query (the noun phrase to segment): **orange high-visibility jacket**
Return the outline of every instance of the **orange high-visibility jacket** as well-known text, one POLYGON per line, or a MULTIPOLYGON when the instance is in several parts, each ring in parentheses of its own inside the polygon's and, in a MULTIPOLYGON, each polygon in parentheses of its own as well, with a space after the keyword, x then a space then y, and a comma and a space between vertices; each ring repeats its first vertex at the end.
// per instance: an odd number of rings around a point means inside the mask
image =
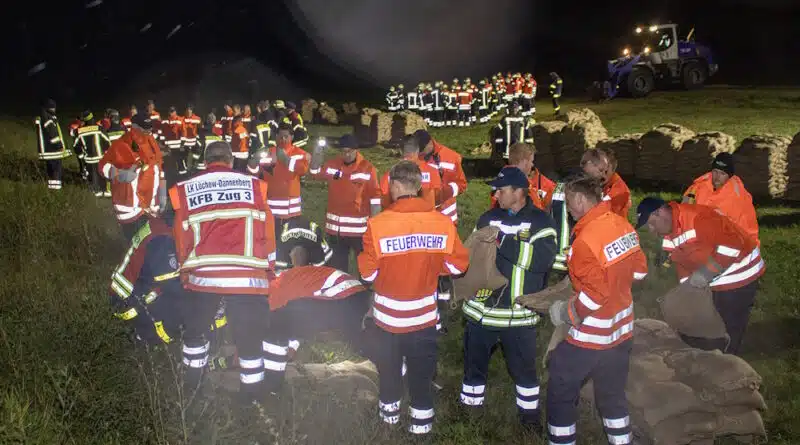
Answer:
POLYGON ((613 211, 624 218, 628 219, 629 210, 632 205, 631 196, 631 192, 626 184, 618 173, 615 173, 604 187, 602 200, 610 202, 613 211))
POLYGON ((202 122, 199 116, 193 114, 190 116, 183 116, 184 124, 184 129, 183 140, 184 144, 191 147, 196 145, 197 143, 198 130, 201 126, 202 122))
MULTIPOLYGON (((424 199, 435 207, 441 205, 441 196, 442 188, 441 179, 439 171, 425 162, 418 159, 413 160, 420 168, 422 177, 421 184, 420 197, 424 199)), ((389 188, 389 175, 387 171, 383 176, 380 183, 381 193, 381 205, 383 209, 387 208, 391 205, 392 201, 389 188)))
POLYGON ((358 279, 348 274, 331 267, 307 265, 288 269, 276 278, 271 284, 269 300, 270 310, 274 311, 286 306, 289 302, 300 299, 335 300, 340 300, 366 290, 366 289, 358 279))
POLYGON ((240 122, 234 127, 230 143, 234 158, 246 160, 249 156, 249 148, 250 144, 249 139, 250 136, 245 126, 240 122))
POLYGON ((696 179, 692 185, 684 192, 684 197, 689 198, 689 203, 705 205, 719 209, 750 236, 760 244, 759 237, 759 228, 756 211, 753 203, 752 196, 746 189, 740 178, 734 175, 718 190, 714 190, 711 173, 709 172, 696 179))
POLYGON ((456 197, 466 191, 467 187, 467 181, 461 165, 462 157, 458 153, 451 149, 440 144, 434 140, 434 147, 431 153, 427 155, 420 153, 420 159, 427 162, 432 167, 439 171, 442 184, 441 204, 439 207, 440 212, 446 216, 450 217, 454 224, 458 219, 456 197))
POLYGON ((309 163, 309 155, 302 149, 290 144, 284 150, 289 159, 288 166, 277 160, 277 147, 270 147, 269 156, 261 161, 263 163, 253 168, 247 167, 251 174, 259 176, 269 184, 267 203, 275 217, 279 219, 287 219, 302 214, 301 190, 300 177, 308 173, 309 163))
POLYGON ((160 126, 161 130, 162 139, 167 148, 172 149, 176 149, 180 148, 183 142, 184 134, 184 117, 176 115, 169 116, 166 120, 162 121, 160 126))

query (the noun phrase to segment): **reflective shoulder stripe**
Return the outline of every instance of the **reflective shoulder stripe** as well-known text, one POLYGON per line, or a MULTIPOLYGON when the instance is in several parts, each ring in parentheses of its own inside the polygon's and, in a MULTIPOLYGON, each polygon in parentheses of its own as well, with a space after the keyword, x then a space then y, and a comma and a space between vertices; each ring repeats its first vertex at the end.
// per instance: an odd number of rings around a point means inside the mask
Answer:
POLYGON ((154 277, 154 281, 159 282, 165 281, 171 279, 179 277, 179 271, 175 271, 168 273, 164 274, 154 277))

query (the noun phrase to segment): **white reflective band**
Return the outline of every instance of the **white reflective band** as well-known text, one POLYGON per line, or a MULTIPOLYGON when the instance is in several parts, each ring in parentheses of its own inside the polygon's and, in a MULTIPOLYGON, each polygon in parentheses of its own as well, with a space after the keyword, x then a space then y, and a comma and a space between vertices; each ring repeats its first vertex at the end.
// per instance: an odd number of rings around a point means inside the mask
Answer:
MULTIPOLYGON (((326 167, 326 173, 332 176, 338 173, 340 173, 340 170, 328 167, 327 169, 326 167)), ((319 172, 319 169, 318 170, 319 172)))
POLYGON ((288 343, 288 348, 293 350, 296 351, 299 349, 300 343, 298 340, 290 340, 288 343))
POLYGON ((283 356, 287 355, 287 346, 279 346, 263 341, 262 344, 263 351, 275 355, 283 356))
POLYGON ((458 204, 454 203, 449 206, 448 207, 441 210, 440 213, 449 216, 455 212, 456 212, 457 208, 457 205, 458 204))
POLYGON ((232 154, 234 158, 246 160, 249 156, 249 153, 245 152, 234 151, 232 154))
POLYGON ((409 432, 413 434, 425 434, 429 433, 432 429, 432 425, 433 424, 429 423, 425 425, 413 425, 413 424, 409 426, 409 432))
POLYGON ((615 419, 609 419, 603 418, 603 425, 608 428, 612 428, 617 429, 626 427, 630 424, 629 416, 624 416, 626 417, 615 419))
POLYGON ((484 400, 484 396, 476 397, 468 396, 462 393, 460 396, 460 399, 463 404, 471 406, 479 406, 483 405, 484 400))
POLYGON ((239 362, 240 367, 244 369, 259 369, 263 367, 263 358, 253 359, 244 359, 240 357, 239 362))
POLYGON ((524 410, 534 410, 538 409, 539 404, 539 400, 531 401, 526 401, 518 397, 516 399, 516 403, 518 407, 523 409, 524 410))
POLYGON ((310 168, 309 171, 312 175, 315 175, 320 173, 321 169, 317 168, 310 168))
POLYGON ((375 280, 378 274, 378 270, 377 270, 372 273, 372 274, 368 276, 363 276, 362 274, 362 278, 364 281, 371 282, 375 280))
POLYGON ((578 296, 578 300, 585 306, 590 310, 595 311, 601 308, 602 306, 596 303, 585 293, 581 291, 578 296))
POLYGON ((183 353, 189 355, 193 355, 202 354, 208 352, 208 351, 210 347, 210 343, 207 342, 205 345, 196 347, 188 347, 184 345, 182 349, 183 353))
POLYGON ((290 157, 290 158, 288 166, 288 170, 291 172, 295 171, 296 164, 298 160, 302 160, 306 156, 302 155, 294 155, 290 157))
POLYGON ((647 274, 647 273, 634 272, 633 274, 633 278, 636 280, 642 280, 646 278, 647 274))
POLYGON ((730 284, 746 280, 758 274, 764 267, 765 264, 763 259, 743 272, 731 274, 726 273, 711 282, 711 287, 721 286, 723 285, 730 284))
POLYGON ((696 232, 694 229, 687 231, 676 237, 671 240, 672 245, 673 243, 673 248, 676 248, 682 244, 696 238, 697 237, 696 232))
POLYGON ((478 385, 474 386, 463 384, 462 385, 462 392, 464 393, 473 394, 477 395, 484 394, 486 385, 478 385))
POLYGON ((381 419, 386 423, 391 424, 395 424, 399 423, 400 419, 400 415, 394 415, 390 416, 385 414, 382 412, 379 413, 381 419))
POLYGON ((573 327, 569 331, 569 335, 576 340, 581 342, 602 345, 609 345, 620 339, 623 336, 633 331, 633 322, 629 322, 618 329, 609 335, 602 335, 588 334, 580 331, 573 327))
POLYGON ((725 246, 721 245, 717 247, 716 252, 722 255, 730 257, 735 258, 739 256, 741 252, 740 250, 725 246))
POLYGON ((336 281, 345 276, 345 273, 337 270, 333 272, 326 278, 326 279, 321 288, 321 290, 323 290, 332 287, 336 282, 336 281))
POLYGON ((183 359, 183 364, 191 368, 202 368, 206 366, 208 361, 208 356, 203 357, 205 358, 189 360, 185 356, 183 359))
MULTIPOLYGON (((234 288, 253 288, 268 289, 270 285, 266 279, 246 277, 223 278, 221 277, 202 277, 191 274, 188 277, 188 282, 193 285, 200 287, 211 287, 234 288)), ((188 260, 184 264, 185 267, 189 262, 188 260)))
POLYGON ((559 427, 548 424, 548 429, 549 433, 555 436, 563 437, 568 436, 574 435, 576 432, 576 425, 574 424, 567 426, 559 427))
POLYGON ((353 233, 357 234, 366 232, 367 228, 366 226, 360 227, 350 227, 335 225, 337 224, 326 223, 326 229, 336 232, 347 233, 353 233))
POLYGON ((633 306, 632 304, 625 309, 617 313, 614 317, 610 319, 598 318, 591 316, 586 317, 581 324, 587 326, 609 329, 621 321, 625 318, 633 314, 633 306))
POLYGON ((396 412, 400 410, 401 402, 401 401, 386 403, 382 401, 379 401, 379 409, 382 411, 392 413, 392 412, 396 412))
POLYGON ((449 301, 451 298, 451 293, 449 292, 441 292, 437 294, 437 299, 440 301, 449 301))
POLYGON ((424 420, 433 418, 434 414, 434 408, 428 409, 423 410, 414 408, 415 407, 409 407, 409 413, 412 418, 420 420, 424 420))
POLYGON ((380 205, 382 202, 380 198, 371 198, 370 200, 370 204, 373 205, 380 205))
POLYGON ((363 180, 367 181, 371 179, 371 174, 365 173, 353 173, 349 176, 351 180, 363 180))
POLYGON ((626 445, 630 443, 632 438, 631 432, 623 435, 612 435, 608 434, 607 437, 610 445, 626 445))
POLYGON ((383 313, 376 308, 373 312, 374 318, 378 321, 387 325, 399 328, 404 328, 418 326, 426 324, 436 320, 438 316, 438 313, 434 305, 433 310, 424 314, 415 317, 401 318, 394 317, 383 313))
POLYGON ((365 223, 368 221, 368 217, 364 216, 365 217, 353 217, 341 216, 331 213, 326 213, 326 218, 332 221, 342 223, 347 223, 354 224, 365 223))
POLYGON ((459 188, 457 184, 453 182, 452 182, 448 184, 451 188, 453 192, 453 197, 457 196, 459 191, 459 188))
POLYGON ((240 373, 240 379, 241 383, 246 384, 252 384, 257 383, 263 381, 265 377, 265 371, 261 371, 254 374, 248 374, 240 373))
POLYGON ((455 168, 455 164, 441 161, 439 164, 439 167, 442 168, 449 170, 454 170, 455 168))
POLYGON ((374 301, 375 305, 380 305, 393 310, 402 311, 411 311, 421 309, 435 304, 436 300, 436 296, 435 294, 412 300, 405 301, 392 299, 375 293, 374 301))
POLYGON ((531 223, 527 222, 524 222, 517 225, 508 225, 504 224, 500 221, 494 220, 489 221, 489 226, 496 227, 504 234, 516 234, 521 231, 527 229, 531 229, 531 223))
POLYGON ((540 394, 540 387, 538 386, 530 388, 523 387, 518 385, 515 385, 517 394, 524 397, 528 397, 535 396, 540 394))
POLYGON ((610 201, 611 199, 612 198, 608 195, 603 195, 602 197, 602 201, 610 201))
POLYGON ((451 274, 455 275, 459 275, 463 273, 465 272, 461 270, 456 267, 449 262, 445 261, 445 264, 451 274))
POLYGON ((271 371, 283 372, 286 368, 286 362, 280 362, 264 359, 264 368, 271 371))

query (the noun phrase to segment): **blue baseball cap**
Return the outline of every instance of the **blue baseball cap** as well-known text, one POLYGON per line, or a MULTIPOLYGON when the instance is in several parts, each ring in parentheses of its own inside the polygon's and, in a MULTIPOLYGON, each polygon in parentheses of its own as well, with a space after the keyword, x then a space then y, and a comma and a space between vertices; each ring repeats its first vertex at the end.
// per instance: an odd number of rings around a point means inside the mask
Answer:
POLYGON ((511 186, 517 188, 529 188, 529 182, 528 178, 519 168, 513 167, 505 167, 500 171, 495 179, 486 183, 495 189, 498 189, 507 186, 511 186))
POLYGON ((358 141, 354 135, 350 134, 345 134, 339 138, 337 146, 342 149, 345 148, 357 149, 359 146, 358 141))
POLYGON ((637 207, 637 219, 636 230, 647 224, 649 218, 652 213, 665 206, 666 202, 660 198, 656 197, 645 197, 637 207))

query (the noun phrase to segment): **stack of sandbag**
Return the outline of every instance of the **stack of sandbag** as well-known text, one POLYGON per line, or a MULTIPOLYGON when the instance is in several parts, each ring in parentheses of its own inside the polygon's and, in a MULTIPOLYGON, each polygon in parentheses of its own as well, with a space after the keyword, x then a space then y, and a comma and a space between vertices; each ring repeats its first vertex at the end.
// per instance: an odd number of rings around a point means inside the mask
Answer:
POLYGON ((788 176, 788 180, 785 198, 789 200, 800 201, 800 132, 793 139, 787 150, 788 176))
POLYGON ((361 147, 371 147, 378 144, 378 116, 383 114, 380 110, 371 108, 363 108, 360 112, 358 121, 353 123, 353 132, 361 147))
POLYGON ((641 146, 640 145, 641 133, 636 133, 632 134, 624 134, 620 136, 603 140, 597 143, 597 148, 604 148, 612 150, 615 154, 618 162, 617 173, 626 179, 635 177, 635 164, 638 157, 641 146))
POLYGON ((597 143, 608 138, 608 133, 599 118, 592 110, 585 108, 580 108, 568 111, 564 117, 566 124, 559 133, 557 140, 556 157, 558 171, 565 171, 579 167, 581 158, 585 150, 595 148, 597 143))
POLYGON ((643 319, 634 322, 634 342, 626 391, 634 434, 639 444, 676 445, 708 443, 718 436, 735 436, 743 442, 766 436, 760 413, 767 407, 758 390, 762 379, 744 360, 736 356, 715 351, 704 351, 688 347, 666 323, 657 320, 643 319))
POLYGON ((335 109, 323 101, 319 106, 318 113, 322 124, 335 125, 339 125, 339 118, 337 113, 335 109))
POLYGON ((710 165, 716 155, 723 153, 733 153, 736 149, 736 141, 732 136, 721 132, 707 132, 698 134, 685 142, 676 157, 677 166, 674 173, 675 182, 683 186, 688 186, 698 177, 709 171, 710 165))
POLYGON ((489 157, 492 153, 492 144, 489 142, 483 142, 481 145, 470 150, 470 155, 474 157, 489 157))
POLYGON ((410 111, 405 110, 391 114, 390 139, 384 140, 379 140, 379 142, 398 141, 402 140, 404 136, 411 134, 418 130, 427 130, 427 125, 422 116, 410 111))
POLYGON ((470 266, 465 274, 461 277, 453 280, 454 286, 452 300, 454 304, 459 301, 469 299, 476 295, 477 291, 481 289, 498 289, 508 284, 508 280, 498 271, 495 263, 497 250, 496 238, 500 230, 495 227, 488 226, 472 233, 464 243, 465 247, 470 250, 470 266))
POLYGON ((724 322, 713 302, 713 296, 709 287, 697 288, 686 282, 677 286, 658 299, 663 319, 672 329, 681 334, 691 337, 709 339, 724 339, 727 343, 729 339, 724 322))
POLYGON ((319 108, 319 104, 314 99, 308 98, 301 101, 301 115, 303 119, 304 123, 313 123, 317 109, 319 108))
POLYGON ((535 163, 538 169, 544 173, 548 174, 556 171, 556 166, 559 165, 556 152, 558 135, 561 130, 566 126, 566 123, 561 121, 548 121, 533 125, 532 132, 536 151, 535 158, 535 163))
POLYGON ((791 140, 787 136, 769 135, 755 135, 744 139, 734 155, 736 173, 742 180, 745 186, 752 195, 759 198, 768 197, 778 198, 783 196, 786 192, 788 180, 788 163, 787 150, 791 140))
POLYGON ((652 181, 672 181, 676 169, 677 153, 686 141, 694 137, 696 133, 685 127, 671 123, 665 123, 657 126, 640 137, 641 149, 635 165, 636 170, 635 175, 637 179, 652 181))

